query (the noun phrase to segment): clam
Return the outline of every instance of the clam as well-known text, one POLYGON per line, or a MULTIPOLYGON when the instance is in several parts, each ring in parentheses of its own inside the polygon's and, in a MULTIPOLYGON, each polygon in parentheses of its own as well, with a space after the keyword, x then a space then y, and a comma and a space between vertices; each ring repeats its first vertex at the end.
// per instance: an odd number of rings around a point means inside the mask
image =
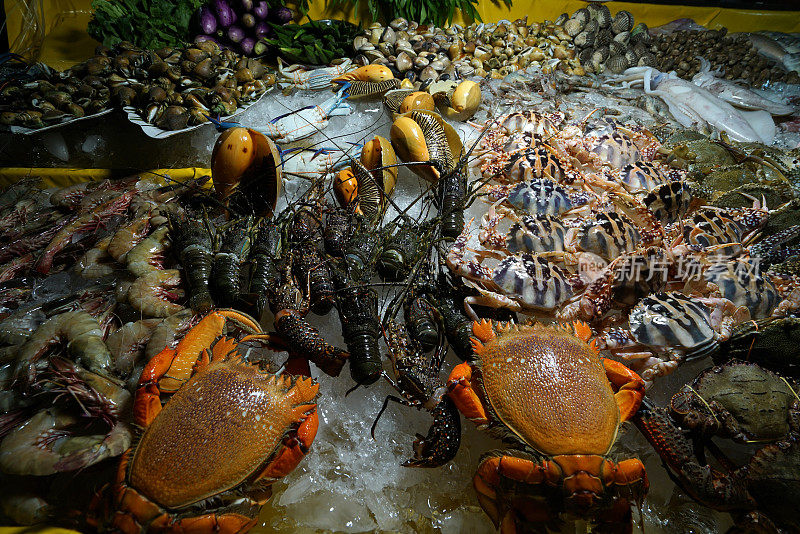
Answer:
POLYGON ((584 31, 575 36, 574 41, 575 46, 583 48, 584 46, 589 48, 594 46, 596 37, 596 33, 592 33, 584 31))
POLYGON ((413 62, 414 66, 420 69, 424 69, 429 66, 430 62, 428 58, 427 54, 423 55, 422 54, 415 58, 413 62))
POLYGON ((405 18, 398 17, 388 24, 393 28, 398 31, 404 31, 408 29, 408 22, 405 18))
POLYGON ((395 65, 398 71, 402 73, 412 68, 414 64, 414 60, 408 53, 404 52, 400 52, 397 56, 395 60, 395 65))
POLYGON ((629 62, 625 55, 616 54, 618 55, 613 55, 608 58, 605 63, 606 67, 614 74, 620 74, 630 66, 629 62))
POLYGON ((387 26, 380 37, 380 42, 383 43, 394 44, 397 40, 397 36, 395 30, 391 26, 387 26))
POLYGON ((584 30, 586 21, 570 18, 564 25, 564 30, 570 37, 574 37, 584 30))
POLYGON ((633 15, 629 11, 621 10, 615 15, 611 24, 612 31, 615 33, 628 32, 633 28, 633 23, 634 19, 633 15))
POLYGON ((426 66, 422 71, 419 76, 420 81, 424 82, 435 81, 438 77, 438 72, 430 66, 426 66))
POLYGON ((630 41, 630 33, 629 31, 626 31, 619 33, 615 36, 613 40, 620 43, 624 45, 628 45, 630 41))

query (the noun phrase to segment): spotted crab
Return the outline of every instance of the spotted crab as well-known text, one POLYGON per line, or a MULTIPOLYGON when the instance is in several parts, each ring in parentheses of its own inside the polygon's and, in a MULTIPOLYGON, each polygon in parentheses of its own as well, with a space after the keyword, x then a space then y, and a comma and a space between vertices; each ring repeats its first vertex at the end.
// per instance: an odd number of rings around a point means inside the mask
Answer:
POLYGON ((271 497, 271 485, 294 469, 307 452, 316 434, 318 422, 315 400, 319 386, 311 379, 283 374, 265 373, 243 362, 238 348, 241 342, 265 339, 257 322, 244 314, 230 310, 217 310, 208 315, 189 331, 175 349, 166 348, 149 362, 142 373, 136 394, 134 409, 135 422, 145 430, 136 446, 123 454, 104 518, 106 528, 127 533, 154 532, 245 532, 255 525, 259 508, 271 497), (228 321, 249 333, 238 342, 222 335, 228 321), (173 394, 162 408, 161 396, 167 393, 173 394))
POLYGON ((465 416, 478 426, 513 444, 513 449, 491 452, 482 459, 473 481, 481 506, 501 532, 515 532, 558 527, 565 518, 581 518, 596 522, 600 528, 630 529, 631 514, 630 501, 643 498, 649 486, 643 464, 637 459, 627 459, 617 463, 608 458, 621 425, 636 412, 644 394, 644 384, 637 374, 616 361, 600 358, 593 344, 587 343, 590 331, 587 325, 575 322, 574 329, 533 325, 496 324, 485 320, 473 324, 473 359, 455 367, 447 380, 448 396, 465 416))
POLYGON ((794 532, 800 520, 800 437, 798 431, 800 402, 795 389, 783 378, 752 363, 733 361, 704 372, 671 399, 669 411, 645 401, 633 421, 658 453, 680 487, 694 499, 714 509, 731 512, 741 532, 782 532, 779 528, 794 532), (743 462, 735 462, 725 454, 717 444, 722 437, 741 443, 765 443, 743 462), (706 450, 714 457, 714 463, 707 461, 706 450))

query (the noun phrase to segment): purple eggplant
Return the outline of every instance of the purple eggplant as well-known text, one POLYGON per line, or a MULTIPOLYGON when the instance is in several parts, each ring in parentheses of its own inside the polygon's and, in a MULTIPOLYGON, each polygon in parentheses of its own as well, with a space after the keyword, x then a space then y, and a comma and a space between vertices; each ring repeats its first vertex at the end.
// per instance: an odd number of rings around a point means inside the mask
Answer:
POLYGON ((263 21, 259 21, 256 25, 254 29, 254 34, 257 39, 267 36, 270 32, 271 29, 267 23, 263 21))
POLYGON ((242 15, 241 20, 242 25, 246 28, 253 28, 256 24, 256 19, 253 15, 249 13, 246 13, 242 15))
POLYGON ((258 19, 263 20, 267 18, 269 11, 268 4, 266 0, 260 0, 256 2, 252 11, 253 13, 258 19))
POLYGON ((228 39, 234 43, 238 43, 242 41, 245 37, 245 32, 240 26, 233 25, 228 28, 227 35, 228 39))
POLYGON ((272 11, 272 19, 277 23, 282 24, 286 24, 292 21, 294 16, 292 10, 284 6, 272 11))
POLYGON ((252 11, 254 6, 253 4, 253 0, 240 0, 241 10, 243 12, 250 12, 252 11))
POLYGON ((230 7, 226 0, 212 0, 212 6, 219 24, 223 28, 227 28, 232 25, 235 19, 235 13, 230 7))
POLYGON ((256 42, 254 38, 250 37, 245 37, 247 38, 243 38, 239 44, 241 48, 243 54, 247 56, 252 55, 256 42))
POLYGON ((203 33, 209 35, 213 34, 217 28, 217 20, 211 10, 208 6, 203 6, 199 9, 198 20, 197 19, 199 30, 203 33))

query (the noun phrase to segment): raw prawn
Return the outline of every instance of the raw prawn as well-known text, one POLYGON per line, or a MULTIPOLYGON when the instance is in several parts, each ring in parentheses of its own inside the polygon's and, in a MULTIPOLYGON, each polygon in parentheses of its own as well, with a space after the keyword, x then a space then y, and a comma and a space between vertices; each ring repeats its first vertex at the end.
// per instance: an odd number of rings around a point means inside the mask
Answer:
POLYGON ((128 191, 98 206, 89 212, 78 217, 60 231, 56 235, 47 247, 37 263, 36 270, 42 274, 46 274, 50 271, 55 255, 70 243, 76 233, 95 230, 107 219, 126 210, 132 199, 133 192, 128 191))
POLYGON ((108 245, 108 252, 117 262, 123 262, 127 253, 146 236, 149 230, 150 216, 146 215, 133 221, 119 229, 113 236, 108 245))
POLYGON ((34 262, 33 253, 28 253, 17 258, 1 266, 0 267, 0 283, 14 279, 18 273, 32 266, 34 262))
POLYGON ((162 321, 158 318, 141 320, 134 322, 129 322, 107 337, 106 343, 114 359, 115 369, 123 376, 129 375, 133 370, 137 362, 144 354, 144 350, 156 328, 162 321))
POLYGON ((154 271, 136 279, 129 289, 127 298, 130 305, 139 312, 151 317, 167 317, 184 309, 181 305, 171 302, 167 299, 175 300, 184 294, 181 290, 170 291, 166 288, 176 288, 181 282, 180 271, 174 269, 154 271))
POLYGON ((19 353, 16 374, 26 379, 28 384, 33 384, 38 368, 46 368, 48 361, 42 358, 54 345, 67 341, 67 350, 77 362, 94 371, 103 372, 111 366, 111 355, 103 339, 103 328, 96 318, 81 309, 57 315, 49 319, 39 327, 22 347, 19 353))
POLYGON ((163 226, 158 228, 151 234, 128 251, 125 257, 128 271, 135 275, 140 277, 152 272, 160 269, 163 258, 163 254, 169 245, 168 230, 167 226, 163 226))
POLYGON ((107 236, 96 243, 94 248, 88 250, 76 263, 75 270, 81 277, 89 279, 96 278, 100 278, 112 274, 114 270, 113 266, 106 263, 101 263, 101 261, 110 259, 107 249, 112 237, 107 236))
POLYGON ((192 325, 194 316, 192 310, 188 309, 184 309, 162 320, 154 329, 145 349, 145 356, 148 361, 154 357, 166 347, 172 347, 179 335, 189 329, 192 325))
POLYGON ((123 422, 117 422, 107 434, 76 435, 68 429, 78 423, 79 419, 57 408, 50 408, 39 412, 9 435, 0 444, 0 471, 12 475, 45 476, 60 472, 77 470, 94 464, 107 458, 120 455, 130 446, 132 434, 130 426, 123 422))

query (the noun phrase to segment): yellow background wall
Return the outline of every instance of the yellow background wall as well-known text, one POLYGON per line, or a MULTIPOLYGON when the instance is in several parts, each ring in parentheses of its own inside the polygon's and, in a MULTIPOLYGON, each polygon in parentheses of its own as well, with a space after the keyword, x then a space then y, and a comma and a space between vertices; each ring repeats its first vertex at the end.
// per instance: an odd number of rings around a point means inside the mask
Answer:
MULTIPOLYGON (((608 4, 612 13, 624 9, 632 12, 637 22, 644 22, 652 27, 667 23, 677 18, 691 18, 700 24, 713 29, 725 26, 731 31, 747 31, 768 30, 790 32, 800 32, 800 11, 785 11, 763 12, 752 10, 727 9, 628 3, 615 1, 608 4)), ((44 15, 44 40, 39 58, 55 68, 63 69, 92 55, 96 42, 86 34, 85 29, 91 15, 90 0, 40 0, 44 15)), ((478 11, 485 22, 492 22, 502 19, 513 20, 527 15, 530 22, 555 19, 561 13, 571 13, 587 4, 579 0, 515 0, 511 9, 488 0, 479 2, 478 11)), ((39 3, 34 0, 5 0, 10 43, 30 26, 23 16, 25 2, 39 3)), ((366 12, 358 14, 336 10, 329 7, 330 0, 312 0, 309 16, 315 19, 330 18, 341 18, 355 22, 359 20, 369 21, 366 12)), ((453 22, 464 23, 463 18, 456 16, 453 22)))

